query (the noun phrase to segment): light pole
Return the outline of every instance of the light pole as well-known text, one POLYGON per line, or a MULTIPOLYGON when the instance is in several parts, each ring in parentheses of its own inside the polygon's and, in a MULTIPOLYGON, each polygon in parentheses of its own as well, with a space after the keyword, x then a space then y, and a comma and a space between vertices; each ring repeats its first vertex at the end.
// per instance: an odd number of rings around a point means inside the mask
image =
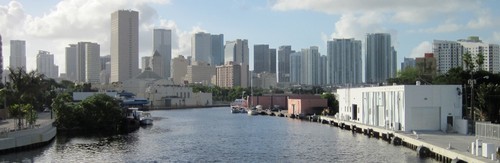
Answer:
POLYGON ((481 78, 488 79, 489 79, 489 76, 485 76, 473 79, 471 74, 471 79, 468 80, 468 84, 472 85, 471 86, 471 93, 470 112, 471 119, 474 123, 475 122, 474 103, 474 85, 476 84, 476 80, 481 78))

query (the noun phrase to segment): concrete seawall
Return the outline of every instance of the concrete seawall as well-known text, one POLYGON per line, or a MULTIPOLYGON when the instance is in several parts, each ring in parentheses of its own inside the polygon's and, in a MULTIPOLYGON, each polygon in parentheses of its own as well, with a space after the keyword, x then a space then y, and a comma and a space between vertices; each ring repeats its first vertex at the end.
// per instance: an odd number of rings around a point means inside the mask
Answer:
POLYGON ((0 154, 19 149, 31 147, 36 147, 42 144, 48 143, 55 137, 57 132, 57 128, 50 123, 46 123, 46 124, 33 128, 14 131, 5 131, 0 134, 0 154))
MULTIPOLYGON (((487 158, 473 155, 469 152, 470 148, 470 143, 474 141, 477 137, 465 135, 443 133, 438 131, 434 132, 410 133, 390 130, 383 128, 361 124, 353 122, 340 120, 329 116, 321 116, 319 121, 325 123, 331 124, 353 132, 363 133, 371 137, 382 139, 389 142, 394 139, 402 140, 400 144, 414 150, 416 150, 418 154, 423 146, 429 150, 425 157, 430 157, 442 162, 464 161, 469 162, 497 162, 487 158)), ((496 144, 500 144, 500 141, 491 140, 487 140, 496 144)))

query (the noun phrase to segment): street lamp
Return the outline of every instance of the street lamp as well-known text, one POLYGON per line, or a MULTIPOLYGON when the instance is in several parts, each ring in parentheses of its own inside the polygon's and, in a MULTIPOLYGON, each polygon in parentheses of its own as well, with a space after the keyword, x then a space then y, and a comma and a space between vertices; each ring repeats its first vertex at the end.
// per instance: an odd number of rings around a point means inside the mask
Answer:
POLYGON ((489 76, 485 76, 473 79, 471 74, 471 79, 468 80, 468 84, 472 85, 471 86, 471 93, 470 112, 471 119, 474 123, 475 122, 474 109, 474 85, 476 84, 476 80, 481 78, 488 79, 489 79, 489 76))

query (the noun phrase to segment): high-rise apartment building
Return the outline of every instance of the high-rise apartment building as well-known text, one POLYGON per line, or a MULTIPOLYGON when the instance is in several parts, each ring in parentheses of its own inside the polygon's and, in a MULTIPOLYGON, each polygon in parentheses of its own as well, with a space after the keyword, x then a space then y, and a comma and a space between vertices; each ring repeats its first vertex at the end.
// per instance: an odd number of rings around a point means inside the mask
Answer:
POLYGON ((233 64, 233 62, 228 62, 227 64, 220 66, 216 66, 217 71, 216 76, 216 85, 220 87, 231 88, 235 86, 240 86, 241 84, 241 65, 239 64, 233 64))
POLYGON ((277 55, 277 62, 278 66, 277 74, 278 82, 280 83, 284 83, 291 82, 290 79, 290 66, 291 68, 290 61, 290 56, 293 51, 291 50, 291 46, 289 45, 285 45, 279 47, 277 55))
POLYGON ((185 80, 189 82, 190 83, 197 83, 205 85, 211 85, 213 76, 216 75, 216 67, 212 66, 205 62, 193 62, 193 64, 188 66, 186 75, 185 80))
POLYGON ((257 45, 254 45, 254 71, 252 72, 257 73, 266 72, 270 72, 270 54, 269 45, 265 44, 261 44, 257 45))
POLYGON ((319 59, 319 69, 320 73, 319 78, 319 85, 327 85, 327 56, 325 55, 321 55, 319 59))
POLYGON ((57 67, 54 63, 54 55, 47 51, 39 50, 39 51, 36 57, 36 69, 39 73, 43 74, 48 78, 54 78, 52 79, 58 78, 58 65, 57 67))
POLYGON ((26 42, 23 40, 11 40, 10 43, 10 60, 9 67, 14 69, 21 68, 25 69, 26 71, 26 42))
POLYGON ((302 68, 301 79, 301 84, 312 85, 319 85, 320 81, 319 76, 320 76, 319 63, 320 56, 319 49, 317 46, 312 46, 309 48, 302 49, 302 63, 301 70, 302 68))
POLYGON ((350 39, 335 39, 327 42, 327 83, 331 85, 358 84, 362 82, 362 44, 360 40, 356 40, 352 38, 350 39))
MULTIPOLYGON (((153 32, 153 52, 157 51, 163 60, 161 63, 163 63, 161 73, 163 74, 156 74, 163 78, 170 78, 171 76, 170 71, 171 73, 171 63, 172 53, 172 35, 171 30, 167 29, 154 29, 153 32)), ((159 72, 159 69, 158 71, 155 72, 159 72)))
POLYGON ((301 82, 302 76, 301 78, 302 72, 302 58, 303 56, 301 52, 294 52, 289 55, 290 61, 288 61, 288 63, 290 67, 288 68, 289 72, 288 78, 290 83, 298 84, 302 84, 302 80, 301 82))
POLYGON ((270 63, 269 61, 270 65, 270 71, 268 72, 276 74, 276 67, 277 69, 276 64, 277 63, 276 56, 276 52, 277 52, 275 48, 271 48, 270 50, 269 48, 270 63))
POLYGON ((204 62, 210 64, 212 63, 211 56, 212 51, 211 46, 212 48, 211 42, 212 38, 210 33, 198 32, 193 35, 191 40, 191 44, 192 62, 196 61, 197 62, 204 62))
POLYGON ((4 80, 2 80, 3 74, 4 76, 3 71, 3 52, 2 45, 3 47, 2 42, 2 38, 0 33, 0 82, 4 82, 4 80))
POLYGON ((448 72, 451 68, 460 67, 464 66, 463 65, 463 60, 462 58, 465 51, 462 45, 459 43, 455 41, 438 40, 434 40, 433 43, 433 53, 437 63, 437 70, 438 74, 444 74, 448 72))
POLYGON ((227 41, 225 47, 224 53, 225 59, 224 59, 226 63, 229 62, 233 62, 233 64, 240 64, 241 66, 241 87, 245 88, 250 86, 249 79, 250 75, 249 74, 249 55, 248 40, 244 39, 238 39, 234 41, 227 41))
POLYGON ((69 80, 75 82, 77 77, 77 55, 77 45, 75 44, 69 44, 69 47, 66 47, 65 50, 65 56, 66 74, 67 80, 69 80))
POLYGON ((365 76, 365 83, 381 83, 386 82, 387 78, 395 77, 397 64, 396 57, 397 53, 391 44, 391 38, 390 34, 386 33, 371 33, 367 34, 366 41, 366 53, 365 76))
MULTIPOLYGON (((481 69, 495 74, 500 72, 500 46, 497 44, 484 43, 476 36, 472 36, 466 39, 462 39, 458 40, 458 44, 459 43, 464 47, 464 51, 470 53, 473 60, 473 63, 476 64, 477 63, 476 60, 478 59, 478 55, 481 54, 483 55, 483 65, 479 68, 481 69)), ((476 70, 478 69, 477 64, 476 66, 476 70)), ((465 64, 464 67, 465 69, 465 64)))
POLYGON ((212 57, 211 62, 212 60, 211 65, 216 66, 220 65, 224 65, 224 38, 223 34, 214 34, 216 35, 211 35, 211 55, 212 57))
POLYGON ((138 52, 139 50, 139 44, 138 40, 139 34, 139 14, 137 11, 127 10, 119 10, 111 14, 111 77, 110 82, 114 82, 123 81, 135 77, 139 72, 139 68, 138 64, 139 56, 138 52))

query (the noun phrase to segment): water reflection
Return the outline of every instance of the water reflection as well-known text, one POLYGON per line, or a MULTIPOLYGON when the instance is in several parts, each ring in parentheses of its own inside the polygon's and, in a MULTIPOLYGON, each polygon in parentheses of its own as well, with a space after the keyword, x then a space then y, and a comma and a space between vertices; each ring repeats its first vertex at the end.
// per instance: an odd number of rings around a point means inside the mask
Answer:
POLYGON ((358 135, 326 125, 285 118, 265 116, 249 116, 245 114, 231 114, 227 108, 213 108, 209 109, 191 109, 185 110, 151 111, 154 118, 154 125, 142 127, 138 130, 127 135, 105 136, 78 136, 58 135, 52 143, 43 148, 0 156, 2 161, 14 161, 19 162, 25 160, 39 162, 168 162, 320 162, 434 162, 430 159, 422 160, 417 157, 415 152, 403 147, 395 147, 383 141, 372 139, 362 135, 358 135))

